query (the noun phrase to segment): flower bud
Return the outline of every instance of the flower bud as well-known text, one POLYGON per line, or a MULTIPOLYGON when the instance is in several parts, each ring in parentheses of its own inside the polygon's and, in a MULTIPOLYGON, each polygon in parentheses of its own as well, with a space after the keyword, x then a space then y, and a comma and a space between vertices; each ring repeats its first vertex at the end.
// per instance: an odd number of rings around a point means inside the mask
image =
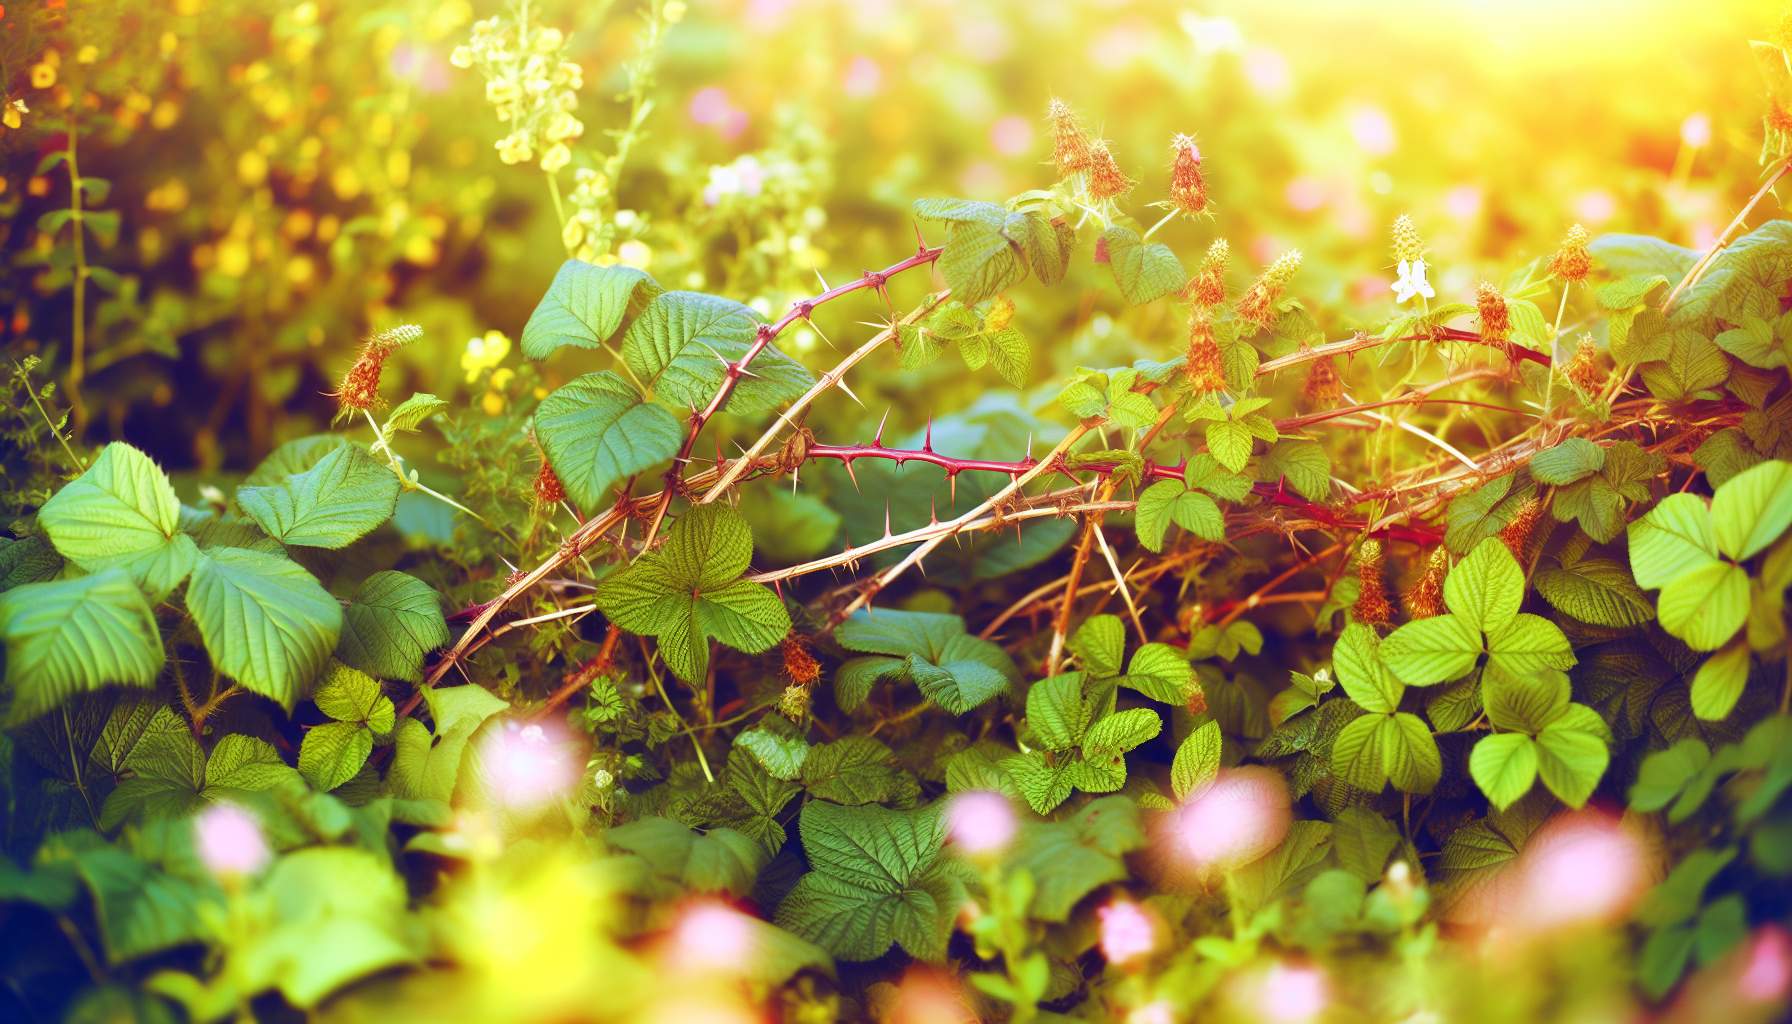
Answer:
POLYGON ((1342 382, 1331 357, 1315 360, 1311 365, 1303 389, 1303 401, 1307 408, 1321 410, 1335 407, 1342 396, 1342 382))
POLYGON ((1424 245, 1410 217, 1403 214, 1396 218, 1392 227, 1392 253, 1396 261, 1409 262, 1424 258, 1424 245))
POLYGON ((1090 147, 1090 164, 1087 171, 1087 185, 1090 196, 1097 201, 1120 197, 1130 191, 1137 183, 1121 171, 1111 153, 1106 140, 1096 140, 1090 147))
POLYGON ((1448 550, 1440 545, 1432 551, 1425 567, 1406 596, 1405 605, 1410 619, 1420 619, 1434 617, 1443 612, 1443 584, 1448 568, 1448 550))
POLYGON ((1292 250, 1278 258, 1238 301, 1236 312, 1240 319, 1259 328, 1267 328, 1276 318, 1276 305, 1288 283, 1301 266, 1303 256, 1299 250, 1292 250))
POLYGON ((1507 303, 1497 288, 1490 283, 1484 282, 1478 286, 1476 302, 1482 337, 1486 342, 1503 344, 1509 341, 1512 327, 1507 303))
POLYGON ((785 674, 795 683, 803 687, 811 686, 818 681, 820 673, 820 664, 809 651, 806 644, 794 632, 784 638, 781 647, 785 674))
POLYGON ((1604 382, 1604 376, 1598 365, 1597 349, 1591 334, 1583 334, 1579 341, 1575 355, 1562 372, 1584 395, 1598 394, 1604 382))
POLYGON ((1543 502, 1534 495, 1525 500, 1516 511, 1512 518, 1499 534, 1500 539, 1516 558, 1522 561, 1532 533, 1543 512, 1543 502))
POLYGON ((1053 137, 1053 159, 1062 178, 1086 170, 1091 166, 1092 156, 1089 138, 1071 109, 1062 101, 1054 98, 1049 104, 1047 116, 1053 137))
POLYGON ((1226 384, 1222 354, 1213 330, 1211 313, 1204 307, 1196 307, 1190 311, 1188 323, 1189 336, 1186 363, 1184 370, 1191 391, 1198 394, 1223 390, 1226 384))
POLYGON ((1229 260, 1229 245, 1225 239, 1216 239, 1208 248, 1194 275, 1184 288, 1183 296, 1197 305, 1210 307, 1219 305, 1225 298, 1225 285, 1224 276, 1229 260))

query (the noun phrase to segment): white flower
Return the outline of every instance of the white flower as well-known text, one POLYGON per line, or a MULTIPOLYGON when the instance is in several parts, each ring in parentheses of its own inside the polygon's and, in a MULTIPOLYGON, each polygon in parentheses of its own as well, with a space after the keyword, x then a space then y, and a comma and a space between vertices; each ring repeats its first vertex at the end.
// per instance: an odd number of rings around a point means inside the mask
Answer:
POLYGON ((1400 260, 1397 267, 1398 278, 1390 287, 1396 294, 1396 303, 1404 303, 1416 295, 1428 299, 1435 297, 1435 291, 1426 279, 1426 261, 1421 258, 1412 261, 1400 260))

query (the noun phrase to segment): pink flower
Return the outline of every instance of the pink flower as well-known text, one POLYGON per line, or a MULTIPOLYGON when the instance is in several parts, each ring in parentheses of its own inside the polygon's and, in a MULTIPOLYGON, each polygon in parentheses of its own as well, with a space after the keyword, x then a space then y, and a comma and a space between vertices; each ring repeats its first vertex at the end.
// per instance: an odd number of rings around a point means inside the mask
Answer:
POLYGON ((262 869, 272 857, 256 818, 243 808, 229 803, 212 804, 198 815, 194 820, 198 855, 208 870, 219 877, 237 877, 251 875, 262 869))
POLYGON ((1615 921, 1625 915, 1652 881, 1654 872, 1639 834, 1609 813, 1592 809, 1562 812, 1543 824, 1530 838, 1515 865, 1514 904, 1506 922, 1536 931, 1615 921))
POLYGON ((1280 963, 1270 968, 1258 982, 1254 1001, 1258 1019, 1267 1024, 1303 1024, 1316 1018, 1324 1011, 1328 1000, 1328 983, 1324 974, 1318 967, 1280 963))
POLYGON ((542 725, 507 721, 492 726, 480 749, 481 763, 490 795, 500 803, 518 809, 535 807, 552 800, 570 789, 577 778, 578 769, 565 742, 549 735, 542 725))
POLYGON ((968 855, 976 856, 997 853, 1008 846, 1017 831, 1017 817, 1010 801, 1000 793, 989 791, 970 791, 951 798, 946 811, 946 828, 949 839, 968 855))
POLYGON ((718 903, 702 903, 687 909, 679 919, 672 932, 671 960, 675 965, 710 971, 742 969, 752 952, 752 936, 751 919, 739 911, 718 903))
POLYGON ((1737 983, 1739 994, 1746 1000, 1753 1003, 1768 1003, 1783 1000, 1792 992, 1792 935, 1783 927, 1771 924, 1759 928, 1749 940, 1743 969, 1737 983))
POLYGON ((1262 766, 1248 766, 1222 772, 1213 785, 1183 806, 1175 819, 1173 832, 1179 853, 1199 871, 1221 870, 1255 861, 1280 843, 1290 827, 1291 815, 1286 785, 1280 773, 1262 766))
POLYGON ((1138 904, 1122 898, 1097 909, 1100 932, 1100 946, 1103 954, 1110 963, 1118 966, 1150 954, 1156 946, 1156 928, 1151 916, 1138 904))

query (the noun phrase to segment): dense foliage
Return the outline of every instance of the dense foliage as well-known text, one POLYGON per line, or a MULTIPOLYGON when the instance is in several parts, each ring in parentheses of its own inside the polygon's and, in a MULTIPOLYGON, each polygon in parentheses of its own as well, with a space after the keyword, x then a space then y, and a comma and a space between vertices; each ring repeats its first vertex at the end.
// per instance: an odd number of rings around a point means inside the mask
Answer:
MULTIPOLYGON (((1655 1008, 1675 1019, 1773 1020, 1792 993, 1792 378, 1792 224, 1760 212, 1792 165, 1790 40, 1750 44, 1769 88, 1759 180, 1705 247, 1551 222, 1556 243, 1472 277, 1444 276, 1411 217, 1390 218, 1388 260, 1323 235, 1309 257, 1224 200, 1196 139, 1175 134, 1163 170, 1052 99, 1007 201, 910 194, 918 170, 882 180, 907 208, 872 212, 870 269, 844 275, 825 253, 835 161, 822 128, 785 109, 756 150, 707 167, 675 130, 649 131, 672 41, 720 30, 672 0, 586 14, 613 72, 592 102, 574 39, 525 1, 479 21, 452 5, 196 4, 127 12, 101 2, 2 10, 6 130, 6 536, 0 540, 0 907, 8 1018, 635 1020, 1618 1020, 1655 1008), (544 245, 561 264, 490 290, 529 294, 532 310, 412 280, 544 245), (153 156, 151 139, 216 117, 208 158, 153 156), (174 61, 197 27, 219 27, 217 61, 174 61), (449 78, 481 91, 495 120, 475 121, 449 78), (464 171, 483 132, 497 166, 464 171)), ((724 136, 747 114, 701 85, 688 112, 724 136)))

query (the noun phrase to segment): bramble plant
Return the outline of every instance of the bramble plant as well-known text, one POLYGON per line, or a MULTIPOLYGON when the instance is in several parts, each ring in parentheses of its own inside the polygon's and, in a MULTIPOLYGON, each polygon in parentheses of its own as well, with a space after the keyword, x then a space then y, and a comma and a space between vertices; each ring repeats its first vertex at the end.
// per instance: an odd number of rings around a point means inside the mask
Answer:
MULTIPOLYGON (((913 238, 853 276, 825 267, 826 132, 801 122, 691 182, 687 154, 655 137, 656 99, 690 11, 674 0, 645 2, 599 83, 576 37, 525 0, 481 21, 454 12, 430 21, 442 68, 380 33, 381 76, 468 72, 495 115, 495 170, 546 192, 557 273, 505 286, 540 296, 512 336, 417 296, 326 379, 304 359, 337 325, 290 318, 322 257, 371 272, 332 285, 353 305, 480 231, 417 211, 451 192, 407 155, 428 119, 377 87, 365 99, 384 158, 323 151, 351 104, 322 86, 295 98, 328 12, 306 2, 260 26, 280 48, 231 74, 276 131, 294 102, 323 104, 317 146, 243 148, 230 173, 258 199, 191 258, 211 283, 155 303, 99 260, 122 230, 111 187, 77 165, 146 92, 92 49, 83 19, 33 13, 31 81, 75 80, 68 103, 7 100, 6 129, 55 122, 32 182, 66 176, 36 228, 37 297, 69 334, 11 359, 2 415, 10 535, 0 539, 0 869, 10 1016, 163 1020, 389 1016, 423 1020, 1584 1020, 1655 1012, 1770 1020, 1792 994, 1792 310, 1792 221, 1747 225, 1792 165, 1790 40, 1752 44, 1769 80, 1764 182, 1700 251, 1649 236, 1550 226, 1560 244, 1485 281, 1444 276, 1412 217, 1394 218, 1374 297, 1321 284, 1336 254, 1220 235, 1205 144, 1175 133, 1161 178, 1055 98, 1044 111, 1037 180, 1004 202, 926 195, 911 202, 913 238), (244 324, 244 363, 195 357, 193 372, 230 382, 197 430, 198 475, 146 442, 95 376, 148 352, 219 351, 206 317, 244 324), (446 377, 427 378, 432 320, 479 332, 446 377), (336 419, 275 420, 301 376, 331 397, 336 419), (275 218, 271 187, 299 203, 326 178, 341 210, 275 218)), ((690 108, 724 129, 737 111, 700 93, 690 108)), ((173 181, 147 185, 168 214, 191 201, 173 181)))

